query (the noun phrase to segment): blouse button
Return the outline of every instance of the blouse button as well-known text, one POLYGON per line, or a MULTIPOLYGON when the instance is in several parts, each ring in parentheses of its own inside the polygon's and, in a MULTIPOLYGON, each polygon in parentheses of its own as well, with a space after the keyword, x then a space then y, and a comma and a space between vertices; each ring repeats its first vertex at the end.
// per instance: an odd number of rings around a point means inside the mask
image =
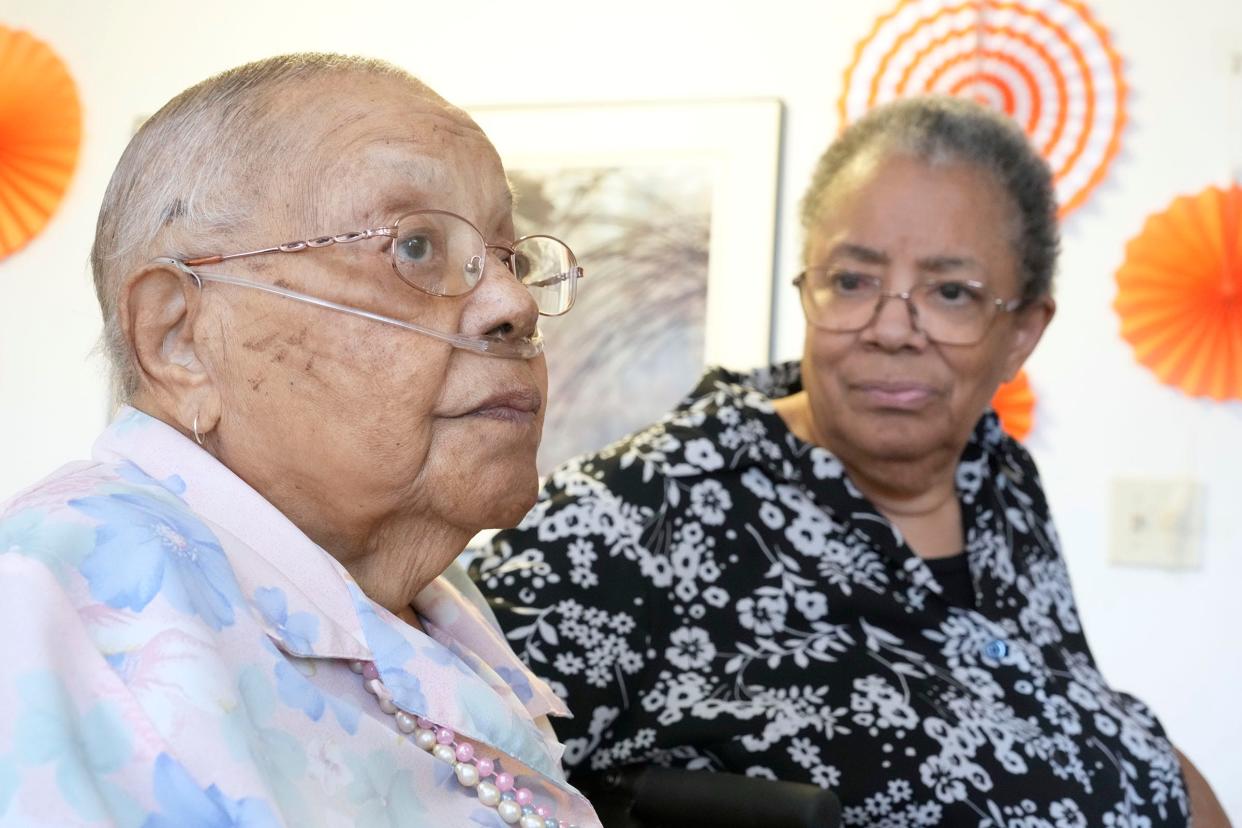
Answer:
POLYGON ((983 647, 983 654, 985 658, 995 661, 1001 661, 1008 654, 1009 648, 1007 644, 1004 640, 998 638, 990 641, 983 647))

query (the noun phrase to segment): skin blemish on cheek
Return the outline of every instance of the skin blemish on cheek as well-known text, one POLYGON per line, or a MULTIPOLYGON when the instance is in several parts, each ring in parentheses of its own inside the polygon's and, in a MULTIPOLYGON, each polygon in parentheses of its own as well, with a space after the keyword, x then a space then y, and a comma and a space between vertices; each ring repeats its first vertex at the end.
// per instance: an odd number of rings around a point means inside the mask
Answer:
POLYGON ((254 378, 248 378, 248 382, 252 390, 253 391, 257 392, 266 380, 266 377, 262 376, 254 378))
POLYGON ((244 341, 242 346, 248 350, 263 353, 274 341, 279 336, 279 332, 274 332, 268 335, 244 341))
POLYGON ((304 327, 296 334, 287 337, 282 341, 291 346, 299 346, 303 344, 307 336, 308 328, 304 327))
POLYGON ((272 359, 272 362, 277 364, 282 363, 286 358, 289 352, 285 349, 281 348, 276 351, 272 359))
POLYGON ((291 283, 284 279, 278 279, 273 283, 277 286, 283 288, 292 288, 291 283))

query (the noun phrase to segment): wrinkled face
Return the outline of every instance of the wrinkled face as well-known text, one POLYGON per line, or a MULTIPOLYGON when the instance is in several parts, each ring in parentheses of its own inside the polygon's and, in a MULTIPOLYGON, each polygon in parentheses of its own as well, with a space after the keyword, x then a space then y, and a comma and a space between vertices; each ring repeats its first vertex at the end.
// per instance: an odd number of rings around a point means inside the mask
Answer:
MULTIPOLYGON (((532 504, 537 491, 535 458, 543 421, 546 372, 544 360, 497 359, 463 351, 416 333, 248 289, 208 283, 202 325, 209 337, 215 325, 210 368, 221 393, 222 417, 217 436, 219 458, 301 526, 329 527, 311 535, 330 549, 338 533, 348 543, 386 521, 412 515, 472 532, 482 528, 515 524, 532 504)), ((293 228, 280 218, 266 244, 382 226, 412 209, 433 208, 454 212, 474 222, 489 242, 514 240, 509 188, 497 153, 478 128, 392 83, 368 79, 347 89, 356 104, 334 108, 331 96, 346 97, 337 78, 300 128, 321 130, 324 162, 317 181, 292 182, 285 196, 294 208, 281 214, 317 213, 322 226, 293 228), (320 204, 298 206, 296 199, 320 192, 320 204)), ((404 284, 391 270, 387 238, 294 253, 272 254, 213 265, 203 269, 285 286, 311 295, 452 333, 530 335, 538 322, 535 303, 493 253, 475 290, 457 297, 433 297, 404 284)))
MULTIPOLYGON (((804 381, 818 438, 835 450, 887 461, 916 460, 940 449, 958 454, 1000 383, 1011 377, 1030 353, 1051 314, 1051 300, 1036 302, 1032 308, 998 315, 982 341, 970 346, 933 344, 915 326, 904 301, 889 298, 865 330, 847 333, 826 332, 808 324, 803 359, 804 381)), ((983 282, 999 299, 1010 300, 1021 295, 1019 264, 1012 243, 1016 207, 986 171, 961 163, 930 164, 905 155, 862 156, 843 172, 827 193, 807 249, 807 266, 880 277, 886 291, 900 292, 931 280, 961 279, 983 282)))

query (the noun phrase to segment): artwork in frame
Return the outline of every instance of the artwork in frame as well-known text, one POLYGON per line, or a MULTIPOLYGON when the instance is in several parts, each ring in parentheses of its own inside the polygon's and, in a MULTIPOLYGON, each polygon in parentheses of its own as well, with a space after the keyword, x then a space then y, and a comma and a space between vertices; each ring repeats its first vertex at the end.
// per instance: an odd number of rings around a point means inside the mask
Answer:
POLYGON ((706 364, 743 369, 764 364, 769 358, 778 171, 782 106, 776 99, 687 103, 472 107, 470 113, 497 146, 516 194, 515 219, 518 234, 543 233, 561 238, 572 247, 585 271, 574 308, 566 316, 542 320, 549 371, 549 400, 538 466, 542 475, 572 456, 599 448, 657 419, 690 390, 706 364))

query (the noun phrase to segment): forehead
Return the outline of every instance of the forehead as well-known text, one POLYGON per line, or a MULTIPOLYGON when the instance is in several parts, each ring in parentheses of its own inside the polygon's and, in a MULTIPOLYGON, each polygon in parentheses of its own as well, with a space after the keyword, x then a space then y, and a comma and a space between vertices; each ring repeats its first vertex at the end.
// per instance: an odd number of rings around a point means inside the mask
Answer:
POLYGON ((312 211, 331 220, 357 219, 382 220, 394 218, 394 211, 424 207, 445 208, 483 222, 510 205, 509 191, 502 164, 490 141, 465 114, 419 95, 404 86, 388 83, 379 87, 335 88, 326 102, 322 98, 309 129, 317 135, 308 155, 314 185, 298 189, 317 202, 312 211))
POLYGON ((929 162, 902 153, 859 157, 842 171, 825 194, 819 218, 808 239, 809 264, 844 242, 882 251, 894 262, 904 257, 963 256, 989 261, 995 267, 1013 257, 1016 209, 1001 186, 988 171, 975 165, 957 162, 929 162))

